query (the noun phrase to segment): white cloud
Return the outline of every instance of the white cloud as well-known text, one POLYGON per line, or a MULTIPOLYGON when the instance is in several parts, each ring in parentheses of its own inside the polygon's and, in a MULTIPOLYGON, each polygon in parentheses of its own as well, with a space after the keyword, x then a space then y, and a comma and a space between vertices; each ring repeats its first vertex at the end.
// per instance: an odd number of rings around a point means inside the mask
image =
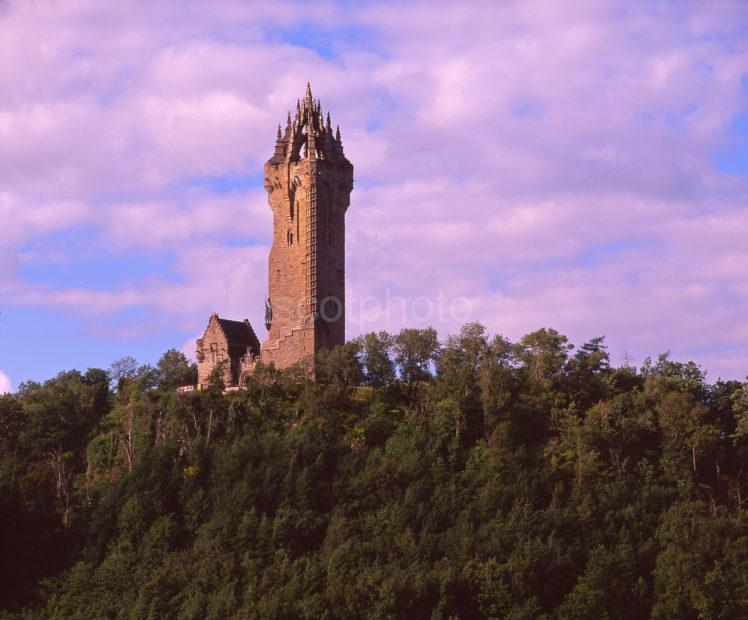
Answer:
POLYGON ((0 369, 0 394, 10 393, 13 390, 11 381, 9 377, 0 369))
POLYGON ((197 339, 204 337, 202 331, 199 335, 195 335, 194 337, 189 339, 183 343, 179 350, 181 352, 186 356, 188 360, 194 360, 195 356, 196 348, 196 343, 197 339))

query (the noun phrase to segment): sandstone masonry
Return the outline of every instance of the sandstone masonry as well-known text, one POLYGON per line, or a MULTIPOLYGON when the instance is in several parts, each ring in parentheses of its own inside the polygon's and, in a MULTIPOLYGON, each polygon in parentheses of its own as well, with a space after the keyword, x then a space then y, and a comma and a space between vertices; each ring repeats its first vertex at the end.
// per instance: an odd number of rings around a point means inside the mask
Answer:
MULTIPOLYGON (((279 124, 274 154, 264 165, 265 187, 273 217, 273 238, 268 267, 268 298, 265 303, 268 335, 259 352, 240 329, 232 336, 219 326, 226 321, 213 314, 203 337, 196 342, 200 386, 205 386, 210 372, 221 360, 212 352, 225 350, 224 381, 228 387, 242 385, 258 361, 282 368, 298 363, 313 362, 318 351, 345 343, 345 217, 353 185, 353 166, 344 155, 339 128, 333 133, 329 111, 325 120, 320 101, 314 100, 308 83, 305 98, 298 101, 294 118, 289 111, 285 132, 279 124)), ((235 324, 245 324, 251 330, 248 322, 229 321, 235 324)))

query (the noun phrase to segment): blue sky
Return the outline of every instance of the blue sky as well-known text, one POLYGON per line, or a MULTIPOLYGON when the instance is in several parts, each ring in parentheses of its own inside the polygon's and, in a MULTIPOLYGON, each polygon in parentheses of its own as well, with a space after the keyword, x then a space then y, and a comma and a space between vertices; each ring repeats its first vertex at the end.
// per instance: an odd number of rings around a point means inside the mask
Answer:
POLYGON ((636 362, 669 349, 676 359, 694 359, 711 377, 744 378, 748 373, 748 19, 744 3, 453 3, 217 2, 155 2, 72 0, 46 3, 6 2, 0 9, 0 337, 0 389, 16 388, 25 379, 43 380, 67 368, 105 367, 124 354, 151 363, 172 346, 189 353, 212 311, 231 318, 249 318, 261 336, 270 218, 262 183, 262 164, 272 152, 276 128, 311 79, 314 93, 341 126, 346 153, 355 166, 356 181, 347 222, 348 336, 375 329, 432 324, 445 336, 469 318, 513 339, 540 327, 553 326, 577 343, 605 334, 615 363, 626 354, 636 362), (405 300, 406 314, 386 308, 393 297, 405 300))

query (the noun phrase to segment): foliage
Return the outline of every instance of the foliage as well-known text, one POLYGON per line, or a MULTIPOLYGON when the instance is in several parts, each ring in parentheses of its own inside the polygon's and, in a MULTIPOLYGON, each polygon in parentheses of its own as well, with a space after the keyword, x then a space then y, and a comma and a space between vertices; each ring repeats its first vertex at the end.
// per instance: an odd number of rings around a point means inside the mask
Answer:
POLYGON ((372 333, 319 356, 315 382, 307 369, 259 366, 244 390, 224 393, 218 368, 211 389, 177 394, 175 387, 195 380, 194 366, 178 351, 168 351, 154 367, 123 357, 107 371, 65 372, 44 383, 25 383, 16 394, 0 396, 0 617, 280 617, 735 618, 748 616, 748 382, 708 382, 698 365, 671 361, 667 353, 637 369, 611 366, 603 338, 595 338, 576 349, 557 331, 543 328, 514 343, 473 323, 440 343, 433 329, 372 333))

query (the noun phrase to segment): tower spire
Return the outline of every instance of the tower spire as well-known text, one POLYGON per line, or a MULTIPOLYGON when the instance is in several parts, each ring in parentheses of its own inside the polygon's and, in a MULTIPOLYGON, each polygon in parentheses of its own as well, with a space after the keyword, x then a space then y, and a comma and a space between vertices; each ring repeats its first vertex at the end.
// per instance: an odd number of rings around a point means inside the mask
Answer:
POLYGON ((343 241, 345 237, 344 217, 350 201, 349 195, 353 185, 353 167, 344 154, 340 142, 336 142, 330 112, 322 109, 320 101, 313 97, 309 82, 303 96, 299 101, 296 115, 288 115, 289 125, 285 137, 276 144, 276 153, 265 163, 264 174, 269 206, 273 214, 273 240, 268 265, 268 290, 266 296, 267 339, 261 349, 260 358, 263 363, 274 362, 279 369, 299 361, 313 359, 318 352, 345 342, 345 249, 343 241))

